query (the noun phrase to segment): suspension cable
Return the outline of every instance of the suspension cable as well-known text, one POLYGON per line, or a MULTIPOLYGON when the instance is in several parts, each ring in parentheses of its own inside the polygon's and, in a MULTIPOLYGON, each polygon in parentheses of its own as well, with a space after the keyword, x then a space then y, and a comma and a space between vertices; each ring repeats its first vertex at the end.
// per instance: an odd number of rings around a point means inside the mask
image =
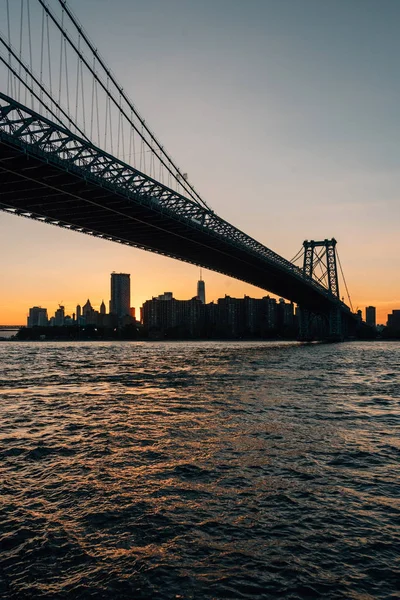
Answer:
MULTIPOLYGON (((57 103, 53 100, 52 96, 44 86, 33 74, 23 61, 21 61, 16 53, 11 46, 12 45, 7 44, 0 33, 0 43, 2 43, 8 51, 9 55, 11 55, 29 75, 39 88, 40 90, 40 97, 31 89, 29 90, 44 107, 48 111, 50 111, 53 117, 62 125, 64 125, 60 117, 45 104, 43 100, 43 93, 47 96, 50 101, 67 119, 71 123, 73 123, 72 118, 63 110, 61 106, 57 106, 57 103)), ((20 77, 15 69, 14 69, 1 57, 3 62, 14 75, 25 87, 26 82, 20 77)), ((79 133, 88 141, 90 141, 85 133, 74 123, 74 125, 79 133)))
POLYGON ((338 261, 340 269, 345 287, 351 310, 354 312, 349 292, 344 274, 339 256, 337 249, 334 250, 336 250, 336 254, 338 261))
MULTIPOLYGON (((106 93, 109 100, 111 100, 118 109, 118 104, 112 95, 108 90, 104 82, 93 70, 91 66, 85 57, 76 46, 74 42, 65 30, 62 29, 60 24, 57 19, 52 13, 43 0, 38 0, 46 13, 63 34, 65 38, 76 53, 106 93)), ((198 204, 201 202, 208 211, 213 212, 199 196, 196 191, 192 192, 185 187, 186 180, 163 149, 163 154, 171 165, 173 166, 180 177, 180 179, 165 162, 160 155, 156 154, 158 159, 169 172, 176 181, 182 186, 192 199, 198 204)), ((122 113, 131 125, 142 139, 142 143, 151 149, 149 142, 143 133, 143 130, 149 131, 145 124, 145 120, 140 117, 131 103, 127 100, 122 88, 117 88, 121 90, 122 96, 126 99, 132 111, 140 120, 142 127, 142 133, 130 119, 125 111, 121 108, 122 113)), ((94 52, 99 63, 99 54, 95 48, 91 51, 94 52)), ((83 29, 77 24, 78 30, 83 38, 83 29)), ((108 77, 111 75, 109 69, 105 69, 108 77)), ((68 13, 67 7, 63 2, 62 5, 68 13)), ((190 183, 187 187, 191 188, 190 183)))
POLYGON ((293 263, 299 258, 304 251, 304 249, 302 246, 299 251, 297 253, 291 260, 290 262, 293 263))
MULTIPOLYGON (((32 44, 31 28, 30 9, 30 4, 29 0, 28 0, 27 4, 27 8, 28 30, 28 39, 29 49, 30 67, 30 71, 34 70, 33 69, 33 65, 32 44)), ((31 108, 34 109, 33 99, 31 108)), ((27 82, 28 80, 28 72, 27 74, 27 82)), ((26 84, 28 90, 28 85, 26 82, 26 84)))
MULTIPOLYGON (((30 92, 48 112, 50 114, 62 125, 63 125, 61 121, 55 112, 48 106, 45 103, 40 97, 39 95, 32 90, 29 90, 30 92)), ((24 84, 25 84, 24 80, 19 75, 16 70, 9 65, 4 57, 0 55, 0 61, 4 63, 10 70, 15 77, 17 79, 24 84)), ((12 102, 12 97, 8 99, 12 102)))
MULTIPOLYGON (((11 44, 10 20, 9 1, 10 0, 7 0, 6 4, 7 12, 7 21, 8 39, 8 43, 11 44)), ((7 92, 11 97, 13 94, 13 82, 12 77, 10 71, 8 71, 7 88, 7 92)), ((11 67, 11 55, 9 51, 9 58, 8 63, 11 67)))
MULTIPOLYGON (((212 212, 210 208, 190 183, 186 179, 183 173, 166 152, 161 144, 146 124, 144 119, 140 115, 122 88, 118 83, 114 76, 83 28, 67 4, 66 0, 58 0, 60 4, 91 51, 96 57, 98 62, 130 108, 152 140, 154 141, 158 149, 176 171, 177 175, 171 171, 161 158, 159 154, 156 154, 158 159, 169 170, 176 181, 189 193, 193 200, 200 203, 207 209, 212 212), (186 189, 186 185, 190 190, 186 189)), ((44 5, 43 0, 39 0, 40 3, 58 27, 60 26, 57 21, 46 6, 44 5)), ((141 136, 140 132, 130 120, 126 113, 120 109, 126 118, 141 136)), ((118 109, 118 104, 112 96, 111 98, 118 109)), ((152 151, 151 146, 145 138, 145 142, 152 151)), ((87 66, 91 71, 91 68, 81 56, 87 66)))

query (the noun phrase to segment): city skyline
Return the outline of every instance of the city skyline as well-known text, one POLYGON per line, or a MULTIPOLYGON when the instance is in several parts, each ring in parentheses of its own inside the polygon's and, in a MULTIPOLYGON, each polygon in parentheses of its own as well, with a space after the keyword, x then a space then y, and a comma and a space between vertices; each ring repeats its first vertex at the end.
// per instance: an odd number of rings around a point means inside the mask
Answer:
MULTIPOLYGON (((113 314, 120 319, 125 316, 137 316, 137 320, 140 321, 139 316, 146 303, 156 299, 160 300, 171 299, 185 301, 199 299, 203 305, 217 303, 224 297, 219 297, 206 302, 206 283, 203 276, 201 268, 195 293, 187 298, 176 298, 173 291, 165 291, 161 293, 153 293, 144 300, 140 306, 133 306, 131 295, 131 286, 130 273, 117 273, 113 271, 110 275, 110 286, 109 314, 113 314)), ((73 320, 84 316, 85 306, 89 306, 90 310, 103 315, 107 314, 106 305, 103 297, 100 303, 92 302, 89 295, 84 306, 79 303, 73 302, 71 307, 59 304, 54 311, 56 316, 61 309, 63 314, 73 320), (95 306, 99 307, 97 312, 95 306)), ((387 314, 385 319, 379 324, 376 320, 376 306, 366 306, 357 310, 362 320, 368 325, 374 328, 378 325, 386 325, 391 317, 391 313, 387 314)), ((50 314, 52 311, 38 303, 27 311, 28 328, 30 325, 32 311, 43 313, 50 314)), ((243 298, 260 299, 270 298, 274 301, 280 301, 285 300, 273 294, 264 294, 261 298, 248 296, 244 293, 243 298)), ((241 299, 226 293, 224 298, 241 299)), ((400 312, 398 309, 391 309, 392 315, 400 312)), ((35 316, 34 325, 39 324, 35 316)))
MULTIPOLYGON (((400 135, 397 119, 397 100, 400 90, 395 74, 395 57, 400 45, 394 24, 400 15, 400 7, 395 1, 367 2, 369 10, 361 10, 361 3, 326 5, 308 0, 299 7, 294 2, 250 2, 247 7, 238 2, 203 3, 201 8, 172 0, 166 9, 162 2, 151 0, 147 6, 117 0, 113 7, 104 2, 70 0, 70 4, 140 110, 214 210, 224 218, 290 260, 305 239, 335 236, 355 309, 376 306, 378 323, 386 322, 387 314, 400 305, 397 258, 400 251, 398 231, 398 171, 395 157, 400 135), (163 90, 162 103, 157 92, 161 79, 163 90), (238 172, 251 173, 251 177, 236 178, 238 172)), ((137 273, 141 288, 133 290, 134 306, 138 309, 158 281, 160 290, 173 288, 179 297, 190 297, 194 268, 168 259, 1 213, 0 218, 0 252, 8 260, 1 263, 0 321, 5 324, 24 321, 27 305, 34 305, 39 288, 49 309, 62 301, 67 305, 78 289, 92 285, 94 303, 106 295, 101 273, 114 270, 137 273)), ((263 297, 265 291, 207 271, 209 300, 225 295, 263 297)))
MULTIPOLYGON (((205 303, 213 303, 226 296, 234 298, 238 298, 248 296, 255 299, 261 299, 267 295, 277 300, 280 298, 277 295, 269 294, 265 291, 261 290, 261 294, 251 295, 246 293, 240 294, 236 294, 231 291, 222 295, 209 299, 208 284, 206 293, 206 285, 201 268, 199 280, 192 280, 192 289, 187 296, 182 296, 171 291, 174 286, 164 287, 162 292, 161 290, 152 291, 148 296, 140 296, 142 299, 140 303, 135 304, 132 300, 132 292, 130 286, 130 274, 126 273, 117 273, 114 271, 110 274, 111 280, 111 293, 110 290, 110 282, 104 287, 108 287, 109 291, 100 300, 96 297, 93 301, 93 294, 87 293, 86 295, 78 292, 78 295, 86 297, 85 302, 89 302, 93 308, 101 311, 102 306, 109 306, 109 312, 114 312, 120 316, 119 310, 115 310, 116 302, 114 302, 114 310, 111 310, 112 302, 113 280, 121 276, 127 279, 129 301, 128 297, 125 298, 125 304, 130 303, 130 308, 136 312, 136 316, 140 314, 140 310, 148 300, 166 293, 171 293, 181 300, 189 300, 197 297, 205 303), (109 297, 109 301, 104 299, 109 297), (164 291, 168 288, 168 292, 164 291)), ((57 312, 61 305, 66 315, 71 315, 75 314, 77 307, 82 309, 84 302, 77 302, 76 299, 70 299, 68 303, 63 300, 59 302, 53 301, 47 304, 38 300, 31 303, 32 307, 46 310, 49 315, 57 312)), ((382 320, 378 320, 376 307, 368 305, 361 307, 357 307, 354 312, 361 311, 363 321, 372 325, 373 321, 368 322, 368 314, 370 310, 374 316, 376 325, 386 325, 391 312, 399 310, 394 306, 389 309, 382 320)), ((20 321, 16 320, 7 322, 0 322, 0 325, 23 325, 29 317, 29 310, 25 302, 25 312, 24 317, 20 321)), ((246 288, 257 290, 259 289, 249 285, 246 288)), ((133 288, 134 290, 137 282, 133 281, 133 288)), ((125 309, 124 314, 130 314, 125 309)), ((187 289, 187 283, 185 283, 185 289, 187 289)))

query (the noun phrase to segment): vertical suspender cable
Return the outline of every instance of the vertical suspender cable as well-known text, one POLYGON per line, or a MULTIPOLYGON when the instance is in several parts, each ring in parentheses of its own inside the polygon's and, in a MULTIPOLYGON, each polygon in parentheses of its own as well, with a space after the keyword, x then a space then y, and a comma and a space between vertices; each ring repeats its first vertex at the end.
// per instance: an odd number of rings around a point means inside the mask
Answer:
MULTIPOLYGON (((90 124, 90 134, 89 136, 92 141, 93 139, 93 128, 94 108, 94 94, 95 78, 96 77, 92 76, 92 84, 91 99, 91 103, 90 124)), ((95 70, 95 55, 93 58, 93 70, 95 70)))
POLYGON ((111 100, 109 97, 109 118, 110 138, 110 142, 111 152, 112 156, 114 154, 113 141, 112 119, 112 109, 111 100))
POLYGON ((52 81, 52 77, 51 58, 50 37, 49 24, 49 20, 48 15, 46 15, 47 43, 48 58, 49 76, 49 86, 51 95, 53 96, 52 81))
POLYGON ((80 72, 81 76, 81 91, 82 105, 83 125, 83 129, 86 134, 86 122, 85 101, 84 87, 83 70, 83 65, 81 60, 80 72))
MULTIPOLYGON (((8 45, 10 48, 11 42, 10 21, 9 0, 6 0, 7 17, 8 39, 8 45)), ((13 96, 13 83, 12 74, 10 70, 8 70, 7 87, 7 95, 12 96, 13 96)), ((11 54, 10 49, 8 54, 9 58, 9 64, 11 67, 11 54)))
MULTIPOLYGON (((107 152, 107 139, 108 119, 108 115, 109 101, 109 97, 107 93, 105 103, 106 101, 105 112, 105 127, 104 144, 104 148, 107 152)), ((107 91, 108 89, 108 84, 109 86, 108 78, 107 80, 107 91)))
MULTIPOLYGON (((45 12, 43 8, 42 13, 42 17, 41 38, 41 44, 40 65, 40 83, 43 84, 43 65, 44 45, 44 28, 45 12)), ((42 88, 40 91, 40 100, 42 101, 43 96, 42 92, 42 88)))
MULTIPOLYGON (((60 38, 60 55, 59 76, 59 80, 58 99, 58 103, 59 107, 61 105, 62 87, 62 82, 63 60, 63 54, 64 40, 62 32, 61 31, 60 38)), ((64 18, 64 10, 62 10, 62 13, 61 22, 63 28, 64 18)))
POLYGON ((95 96, 96 102, 97 126, 97 133, 98 145, 100 148, 100 121, 99 110, 98 95, 97 80, 95 83, 95 96))
POLYGON ((122 138, 121 136, 122 142, 122 153, 123 159, 125 162, 125 142, 124 125, 124 120, 122 119, 122 138))
MULTIPOLYGON (((130 127, 129 132, 129 142, 128 159, 126 162, 132 166, 136 166, 134 162, 136 158, 135 157, 135 148, 134 131, 135 131, 133 127, 130 127)), ((132 117, 132 111, 131 113, 131 119, 132 117)))
MULTIPOLYGON (((121 126, 121 110, 119 110, 118 113, 118 119, 117 138, 117 157, 120 158, 121 158, 120 153, 120 146, 121 126)), ((121 104, 121 94, 119 98, 121 104)))
POLYGON ((68 60, 67 56, 68 50, 66 43, 66 41, 64 38, 64 50, 65 64, 66 84, 66 98, 67 110, 68 114, 71 114, 70 109, 69 89, 69 85, 68 64, 68 60))
MULTIPOLYGON (((21 7, 20 28, 20 41, 19 56, 21 62, 22 59, 23 36, 23 27, 24 5, 24 0, 21 0, 21 7)), ((20 95, 21 77, 21 63, 20 63, 18 73, 19 73, 18 94, 18 101, 21 101, 20 95)))
MULTIPOLYGON (((76 88, 76 92, 75 113, 75 123, 79 122, 78 121, 78 112, 79 92, 79 73, 81 61, 80 63, 80 56, 78 52, 77 57, 77 71, 76 88)), ((78 50, 80 50, 80 34, 78 37, 78 50)))
MULTIPOLYGON (((28 34, 29 52, 30 66, 29 64, 31 74, 33 71, 33 66, 32 45, 31 30, 30 9, 30 2, 31 1, 27 0, 27 8, 28 30, 28 34)), ((33 111, 34 109, 34 97, 31 93, 30 98, 31 96, 31 107, 33 111)), ((33 80, 32 75, 31 76, 31 87, 33 87, 33 80)))

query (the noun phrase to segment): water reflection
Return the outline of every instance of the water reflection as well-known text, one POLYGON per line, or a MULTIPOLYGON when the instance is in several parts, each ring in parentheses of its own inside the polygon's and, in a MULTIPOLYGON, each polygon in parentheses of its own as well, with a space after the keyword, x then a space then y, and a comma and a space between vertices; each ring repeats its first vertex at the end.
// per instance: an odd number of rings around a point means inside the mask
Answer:
POLYGON ((7 343, 0 345, 1 377, 1 467, 4 480, 4 509, 1 516, 3 552, 1 562, 5 575, 1 590, 4 598, 191 598, 324 598, 389 597, 396 589, 395 549, 398 538, 396 494, 399 443, 394 428, 398 426, 400 344, 373 343, 310 346, 282 343, 150 343, 7 343))

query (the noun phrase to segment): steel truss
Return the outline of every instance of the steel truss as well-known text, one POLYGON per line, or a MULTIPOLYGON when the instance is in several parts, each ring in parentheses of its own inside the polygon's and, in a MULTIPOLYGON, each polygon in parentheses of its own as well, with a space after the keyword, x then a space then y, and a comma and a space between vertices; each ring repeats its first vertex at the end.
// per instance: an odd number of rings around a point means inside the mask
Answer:
POLYGON ((325 286, 333 296, 339 298, 339 289, 337 268, 336 259, 336 241, 333 237, 331 240, 326 239, 322 241, 306 240, 303 242, 304 252, 303 275, 311 279, 315 278, 320 284, 325 286), (323 248, 319 253, 316 248, 323 248), (319 267, 319 273, 317 273, 317 267, 319 267))
MULTIPOLYGON (((33 155, 62 169, 78 175, 84 180, 102 186, 128 198, 135 203, 139 203, 182 222, 190 228, 200 229, 241 249, 293 275, 299 280, 307 279, 307 283, 322 295, 333 300, 331 291, 301 272, 299 268, 219 217, 214 212, 203 207, 103 151, 92 144, 31 110, 0 92, 0 138, 5 142, 9 141, 21 148, 25 153, 33 155)), ((2 201, 1 208, 19 214, 118 242, 126 243, 122 240, 92 230, 24 211, 6 206, 2 201)))

